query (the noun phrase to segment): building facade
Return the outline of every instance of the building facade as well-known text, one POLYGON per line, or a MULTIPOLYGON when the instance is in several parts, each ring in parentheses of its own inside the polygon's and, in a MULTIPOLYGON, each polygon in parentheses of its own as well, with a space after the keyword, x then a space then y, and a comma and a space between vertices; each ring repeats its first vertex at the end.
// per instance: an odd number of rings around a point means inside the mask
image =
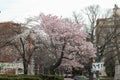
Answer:
POLYGON ((99 19, 97 20, 96 29, 96 44, 98 48, 98 56, 100 53, 101 60, 105 62, 106 65, 107 63, 111 62, 111 66, 112 64, 115 65, 115 80, 120 79, 120 76, 118 76, 120 72, 120 65, 119 67, 120 59, 120 34, 119 36, 120 32, 120 8, 116 7, 118 6, 116 4, 115 7, 113 10, 113 15, 109 18, 99 19))

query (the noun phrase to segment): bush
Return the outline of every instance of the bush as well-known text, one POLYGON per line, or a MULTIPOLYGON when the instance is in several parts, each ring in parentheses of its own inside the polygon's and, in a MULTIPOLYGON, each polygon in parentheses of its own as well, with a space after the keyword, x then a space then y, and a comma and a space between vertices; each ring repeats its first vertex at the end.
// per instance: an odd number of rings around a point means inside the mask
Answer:
POLYGON ((41 78, 37 76, 25 75, 0 75, 0 80, 43 80, 41 78))
POLYGON ((99 79, 102 80, 113 80, 113 78, 105 78, 103 79, 99 79))
POLYGON ((64 80, 64 77, 63 76, 53 75, 41 75, 41 79, 44 80, 64 80))
POLYGON ((0 80, 64 80, 64 77, 63 76, 49 75, 42 75, 38 76, 34 75, 0 75, 0 80))
POLYGON ((18 77, 14 78, 13 77, 11 78, 7 77, 4 77, 0 78, 0 80, 43 80, 39 78, 28 78, 20 77, 22 78, 18 77))

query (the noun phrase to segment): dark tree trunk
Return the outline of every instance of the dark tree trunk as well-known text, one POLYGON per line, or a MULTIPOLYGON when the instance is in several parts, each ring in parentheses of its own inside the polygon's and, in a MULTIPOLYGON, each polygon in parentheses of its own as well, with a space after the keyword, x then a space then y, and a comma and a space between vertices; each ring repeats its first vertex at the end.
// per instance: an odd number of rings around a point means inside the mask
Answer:
POLYGON ((62 52, 60 57, 54 65, 50 66, 50 73, 53 74, 55 73, 55 69, 59 66, 61 65, 59 64, 61 64, 64 52, 62 52))
POLYGON ((23 62, 24 74, 28 74, 28 63, 25 57, 26 53, 25 49, 25 45, 21 37, 20 39, 22 46, 22 55, 21 53, 23 60, 23 62))
POLYGON ((28 64, 26 60, 24 58, 23 60, 23 64, 24 70, 24 74, 28 74, 28 64))
POLYGON ((89 75, 89 80, 93 80, 93 73, 91 72, 92 66, 92 64, 91 61, 88 69, 89 75))
POLYGON ((62 61, 64 54, 64 52, 66 44, 65 42, 62 48, 61 56, 60 57, 54 65, 50 66, 50 73, 53 74, 55 73, 55 69, 59 67, 62 61))

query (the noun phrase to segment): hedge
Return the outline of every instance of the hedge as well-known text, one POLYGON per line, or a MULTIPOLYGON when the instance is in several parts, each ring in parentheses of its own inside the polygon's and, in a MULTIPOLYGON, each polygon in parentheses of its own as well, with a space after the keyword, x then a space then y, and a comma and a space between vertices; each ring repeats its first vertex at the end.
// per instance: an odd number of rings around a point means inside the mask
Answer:
POLYGON ((24 76, 20 75, 16 76, 18 75, 0 75, 0 80, 43 80, 39 77, 37 76, 33 76, 25 75, 27 76, 23 75, 24 76))
POLYGON ((115 80, 112 78, 102 78, 104 79, 99 79, 102 80, 115 80))
POLYGON ((41 75, 41 78, 44 80, 64 80, 64 77, 63 76, 53 75, 41 75))
POLYGON ((49 75, 41 75, 37 76, 33 75, 0 75, 0 80, 64 80, 64 77, 63 76, 49 75))

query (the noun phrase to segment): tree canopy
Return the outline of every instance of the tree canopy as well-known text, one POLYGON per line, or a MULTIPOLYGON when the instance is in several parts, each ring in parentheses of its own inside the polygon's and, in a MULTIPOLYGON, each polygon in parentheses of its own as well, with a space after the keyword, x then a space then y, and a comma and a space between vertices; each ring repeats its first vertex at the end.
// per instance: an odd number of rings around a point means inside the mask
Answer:
POLYGON ((87 42, 86 40, 87 36, 87 33, 80 28, 82 28, 82 24, 71 22, 66 21, 60 17, 60 18, 56 16, 48 15, 44 15, 42 12, 39 17, 40 21, 38 26, 37 24, 38 30, 42 30, 44 33, 48 38, 47 37, 49 44, 45 44, 46 48, 45 50, 48 50, 49 53, 47 58, 52 57, 51 60, 53 60, 53 62, 54 63, 50 64, 52 68, 53 69, 54 69, 61 65, 67 65, 73 67, 77 66, 80 67, 82 63, 83 63, 87 62, 90 58, 95 57, 95 48, 93 48, 93 44, 91 42, 87 42), (75 63, 70 63, 72 61, 75 63))

